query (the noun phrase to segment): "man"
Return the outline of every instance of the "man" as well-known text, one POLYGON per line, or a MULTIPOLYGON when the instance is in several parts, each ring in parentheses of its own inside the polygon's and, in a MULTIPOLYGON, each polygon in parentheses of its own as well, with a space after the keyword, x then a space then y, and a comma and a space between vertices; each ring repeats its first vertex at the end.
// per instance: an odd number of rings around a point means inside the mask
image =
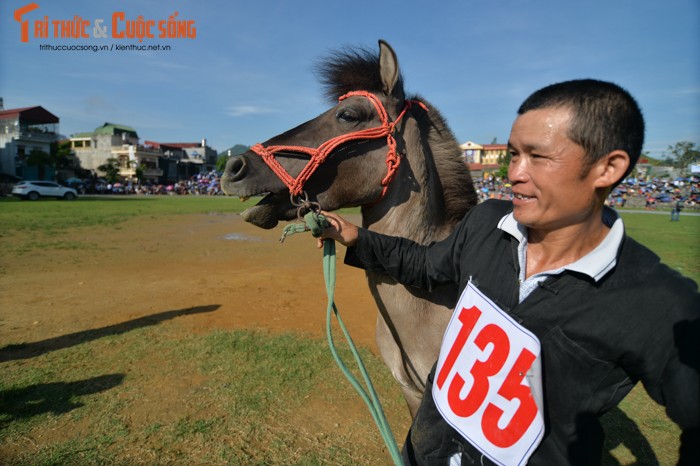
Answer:
POLYGON ((680 464, 696 464, 700 410, 700 378, 698 373, 700 298, 696 284, 659 262, 658 256, 625 235, 621 219, 603 203, 612 189, 630 173, 643 147, 644 121, 636 101, 616 84, 592 80, 575 80, 547 86, 531 95, 520 107, 509 138, 510 161, 508 176, 512 186, 513 202, 487 201, 471 210, 446 240, 426 246, 361 229, 330 213, 331 226, 323 234, 349 247, 345 263, 386 273, 406 285, 429 289, 446 282, 459 283, 461 295, 443 341, 439 359, 428 379, 424 396, 402 451, 406 464, 516 464, 551 465, 600 464, 604 435, 597 418, 618 404, 639 380, 682 430, 680 464))
POLYGON ((671 221, 679 221, 680 219, 680 213, 683 207, 683 204, 681 199, 679 195, 674 198, 674 202, 673 207, 671 213, 671 221))

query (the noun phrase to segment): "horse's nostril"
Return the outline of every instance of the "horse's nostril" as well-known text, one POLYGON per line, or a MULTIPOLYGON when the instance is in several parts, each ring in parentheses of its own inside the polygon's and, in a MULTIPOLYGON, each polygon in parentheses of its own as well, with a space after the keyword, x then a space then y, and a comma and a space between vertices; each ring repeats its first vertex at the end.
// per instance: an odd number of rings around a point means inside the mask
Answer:
POLYGON ((238 181, 242 179, 246 176, 248 169, 246 161, 240 156, 236 156, 231 159, 227 164, 226 171, 229 178, 233 181, 238 181))

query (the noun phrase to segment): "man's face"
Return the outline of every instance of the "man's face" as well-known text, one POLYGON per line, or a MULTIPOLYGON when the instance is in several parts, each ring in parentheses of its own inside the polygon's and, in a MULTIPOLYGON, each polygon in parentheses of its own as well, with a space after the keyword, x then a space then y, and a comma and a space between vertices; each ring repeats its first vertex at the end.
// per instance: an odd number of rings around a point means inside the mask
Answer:
POLYGON ((509 150, 512 157, 507 174, 512 185, 515 220, 534 231, 549 232, 583 223, 591 219, 596 206, 596 202, 593 169, 583 176, 584 149, 568 138, 567 134, 572 112, 567 108, 546 108, 529 111, 517 118, 512 127, 509 142, 509 150))

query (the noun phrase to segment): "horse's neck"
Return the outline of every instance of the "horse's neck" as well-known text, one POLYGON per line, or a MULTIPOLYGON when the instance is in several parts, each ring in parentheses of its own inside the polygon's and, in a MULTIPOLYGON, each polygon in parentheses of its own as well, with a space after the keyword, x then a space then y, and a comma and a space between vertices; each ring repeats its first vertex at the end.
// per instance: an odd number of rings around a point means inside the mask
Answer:
POLYGON ((363 207, 363 226, 370 230, 389 235, 404 237, 423 244, 442 239, 447 236, 454 226, 448 219, 445 210, 445 205, 439 180, 439 176, 430 160, 417 146, 412 151, 408 151, 385 197, 370 207, 363 207))

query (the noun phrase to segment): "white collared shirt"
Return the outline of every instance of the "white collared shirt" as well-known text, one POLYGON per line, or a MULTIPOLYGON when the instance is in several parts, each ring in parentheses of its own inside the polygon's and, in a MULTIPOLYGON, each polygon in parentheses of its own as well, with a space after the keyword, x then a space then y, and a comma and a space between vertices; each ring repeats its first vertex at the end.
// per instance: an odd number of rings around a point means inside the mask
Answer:
POLYGON ((526 279, 526 257, 528 241, 527 236, 527 228, 517 222, 514 217, 512 212, 503 217, 499 222, 498 227, 518 240, 518 257, 520 269, 520 275, 519 279, 520 285, 519 302, 523 301, 540 283, 550 276, 559 274, 566 270, 578 272, 590 276, 594 281, 598 281, 608 272, 615 267, 617 254, 624 235, 624 226, 617 212, 604 206, 603 221, 611 229, 601 243, 589 253, 574 262, 554 270, 545 271, 534 275, 526 279))

